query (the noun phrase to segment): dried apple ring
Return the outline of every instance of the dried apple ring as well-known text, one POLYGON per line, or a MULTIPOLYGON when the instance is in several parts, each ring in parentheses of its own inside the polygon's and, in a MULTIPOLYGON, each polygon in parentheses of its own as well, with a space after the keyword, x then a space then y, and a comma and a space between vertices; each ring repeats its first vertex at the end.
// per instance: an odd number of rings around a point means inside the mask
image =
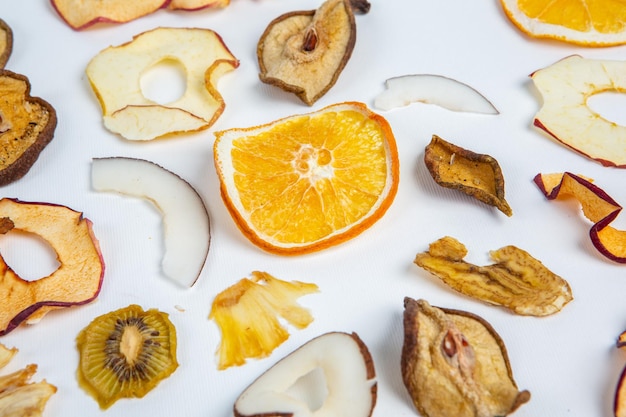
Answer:
POLYGON ((13 42, 13 38, 12 31, 9 25, 4 21, 0 18, 0 68, 4 68, 11 54, 12 50, 13 42))
POLYGON ((588 99, 593 95, 604 92, 626 92, 626 61, 600 60, 585 59, 580 56, 574 55, 561 60, 545 68, 535 71, 530 77, 543 98, 543 104, 534 119, 534 125, 548 133, 560 142, 583 155, 604 165, 626 168, 626 126, 621 126, 603 117, 588 106, 588 99))
POLYGON ((537 174, 533 180, 546 197, 551 200, 567 195, 573 196, 580 202, 584 215, 594 223, 589 232, 592 243, 599 252, 606 257, 618 263, 626 263, 626 231, 620 231, 608 225, 618 216, 623 208, 611 198, 608 194, 585 178, 570 172, 551 174, 537 174))
POLYGON ((36 234, 46 241, 56 252, 60 265, 58 269, 50 275, 34 281, 26 281, 19 276, 8 266, 0 254, 0 332, 0 336, 8 333, 24 322, 39 319, 46 313, 52 309, 84 304, 92 301, 99 295, 105 268, 97 239, 93 233, 91 221, 83 217, 81 213, 64 206, 47 203, 32 203, 5 198, 0 200, 0 233, 6 233, 13 229, 36 234))
POLYGON ((212 125, 224 111, 225 103, 216 86, 218 79, 224 74, 238 67, 239 61, 232 55, 219 35, 212 30, 197 28, 159 28, 136 35, 130 43, 104 49, 89 62, 86 73, 102 108, 105 128, 130 140, 149 140, 169 134, 195 131, 205 129, 212 125), (186 89, 183 95, 173 102, 163 105, 153 101, 143 95, 140 84, 142 73, 154 66, 169 59, 181 64, 186 72, 186 89))

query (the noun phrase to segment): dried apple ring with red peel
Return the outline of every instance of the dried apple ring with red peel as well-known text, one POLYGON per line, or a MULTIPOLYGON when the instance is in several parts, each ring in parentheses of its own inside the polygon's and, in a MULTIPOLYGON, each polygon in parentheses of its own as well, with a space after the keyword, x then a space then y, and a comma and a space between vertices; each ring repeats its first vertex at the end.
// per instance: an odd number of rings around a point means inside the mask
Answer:
POLYGON ((578 55, 574 55, 561 60, 545 68, 535 71, 531 77, 544 102, 534 119, 534 125, 546 132, 560 142, 583 155, 604 165, 626 168, 626 126, 619 125, 603 117, 588 106, 589 97, 599 93, 608 92, 626 93, 626 61, 585 59, 578 55))
POLYGON ((64 21, 71 27, 76 30, 81 30, 91 26, 97 23, 124 23, 152 13, 157 10, 167 6, 171 0, 132 0, 134 1, 123 0, 51 0, 51 4, 64 21))
POLYGON ((230 52, 219 35, 212 30, 196 28, 158 28, 138 35, 129 43, 104 49, 89 62, 86 73, 102 108, 105 128, 130 140, 149 140, 169 134, 203 130, 214 124, 224 110, 225 102, 216 87, 218 78, 239 66, 239 62, 230 52), (140 81, 143 73, 157 64, 170 60, 181 64, 186 70, 186 89, 183 95, 172 103, 162 105, 144 96, 141 91, 140 81))
POLYGON ((22 323, 35 317, 39 319, 46 313, 53 309, 89 303, 97 297, 101 288, 105 267, 98 241, 93 233, 91 220, 83 217, 81 213, 64 206, 47 203, 24 202, 14 199, 5 198, 0 201, 0 216, 3 226, 0 230, 4 233, 14 229, 35 234, 47 242, 56 252, 60 266, 55 272, 38 280, 26 281, 14 272, 0 255, 0 336, 9 333, 22 323))
POLYGON ((606 257, 618 263, 626 263, 626 231, 620 231, 608 225, 621 213, 622 207, 603 190, 590 182, 587 178, 567 172, 554 174, 537 174, 533 180, 545 196, 550 200, 565 196, 573 196, 580 202, 584 215, 594 223, 589 232, 592 243, 599 252, 606 257))
POLYGON ((4 68, 12 52, 13 40, 13 36, 12 31, 9 25, 4 21, 0 18, 0 68, 4 68))

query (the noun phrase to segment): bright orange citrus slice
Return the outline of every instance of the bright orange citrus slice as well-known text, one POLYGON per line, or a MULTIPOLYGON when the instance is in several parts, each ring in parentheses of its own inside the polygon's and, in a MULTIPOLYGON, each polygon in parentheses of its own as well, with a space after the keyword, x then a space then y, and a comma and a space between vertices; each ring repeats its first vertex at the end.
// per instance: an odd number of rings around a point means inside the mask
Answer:
POLYGON ((270 252, 282 254, 301 254, 317 251, 348 240, 370 227, 388 210, 398 190, 399 166, 397 149, 391 128, 383 117, 372 112, 363 103, 347 102, 332 105, 311 113, 292 116, 259 126, 215 132, 214 159, 220 182, 222 198, 239 228, 254 244, 270 252))
POLYGON ((622 44, 626 43, 626 3, 622 0, 500 0, 506 14, 519 29, 531 36, 541 38, 549 38, 587 46, 605 46, 622 44))

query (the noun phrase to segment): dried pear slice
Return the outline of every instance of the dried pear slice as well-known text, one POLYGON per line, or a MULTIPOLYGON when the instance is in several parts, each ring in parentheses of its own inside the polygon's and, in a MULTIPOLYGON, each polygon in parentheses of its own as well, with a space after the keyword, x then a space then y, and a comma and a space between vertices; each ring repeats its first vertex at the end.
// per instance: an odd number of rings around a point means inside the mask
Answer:
POLYGON ((458 190, 489 205, 494 206, 508 216, 513 215, 512 210, 505 199, 504 178, 497 160, 488 155, 476 153, 447 142, 437 135, 433 135, 431 141, 425 148, 424 161, 431 175, 437 184, 444 187, 458 190))
POLYGON ((39 155, 53 138, 57 123, 56 111, 49 103, 40 98, 30 96, 30 90, 31 86, 28 78, 23 75, 4 69, 0 69, 0 122, 0 186, 8 184, 19 179, 25 175, 36 161, 39 155))
POLYGON ((77 346, 80 356, 77 378, 80 386, 97 400, 101 409, 107 409, 120 398, 143 397, 164 379, 171 375, 178 367, 176 355, 177 340, 175 327, 168 318, 168 314, 152 309, 145 311, 138 305, 131 305, 124 308, 99 316, 80 332, 77 338, 77 346))
POLYGON ((289 282, 278 279, 265 272, 253 271, 251 279, 245 278, 218 294, 214 299, 209 318, 216 322, 222 334, 221 342, 218 350, 219 354, 218 369, 222 370, 232 366, 239 366, 244 364, 247 358, 262 358, 268 356, 272 351, 289 337, 289 333, 280 323, 279 316, 300 330, 306 327, 314 320, 310 312, 296 303, 298 297, 319 291, 317 285, 297 281, 289 282))
POLYGON ((553 200, 566 196, 573 196, 580 202, 584 215, 594 223, 589 232, 590 238, 594 246, 602 255, 615 262, 626 263, 626 231, 618 230, 608 225, 621 213, 622 207, 599 187, 593 184, 590 179, 567 172, 563 173, 545 174, 537 174, 533 180, 548 200, 553 200))
POLYGON ((257 56, 260 69, 260 81, 293 93, 305 103, 311 106, 333 86, 350 58, 356 41, 356 24, 351 2, 347 0, 327 0, 317 10, 292 12, 281 15, 270 23, 262 35, 257 46, 257 56))
POLYGON ((468 312, 434 307, 424 300, 416 300, 406 297, 404 301, 404 341, 401 360, 401 368, 404 383, 419 413, 425 417, 491 417, 508 415, 530 399, 529 391, 519 391, 513 376, 506 348, 503 341, 490 324, 480 317, 468 312))
POLYGON ((463 260, 467 253, 466 247, 454 238, 446 236, 430 244, 428 252, 417 253, 414 263, 441 279, 444 283, 459 292, 490 304, 502 306, 520 315, 544 316, 556 313, 573 299, 569 283, 551 271, 525 251, 510 245, 490 252, 490 256, 497 263, 487 266, 477 266, 463 260))
POLYGON ((13 40, 13 35, 12 31, 10 27, 4 20, 0 19, 0 68, 4 68, 12 52, 13 40))

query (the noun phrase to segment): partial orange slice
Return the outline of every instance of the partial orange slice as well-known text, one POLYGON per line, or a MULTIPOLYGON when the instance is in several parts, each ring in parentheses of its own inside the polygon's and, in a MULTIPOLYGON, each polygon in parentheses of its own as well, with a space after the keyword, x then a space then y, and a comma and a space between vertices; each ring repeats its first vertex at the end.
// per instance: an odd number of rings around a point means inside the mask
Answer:
POLYGON ((626 43, 626 3, 620 0, 500 0, 506 14, 517 27, 527 34, 534 37, 555 39, 571 43, 589 46, 604 46, 617 45, 626 43))
POLYGON ((214 159, 221 186, 222 197, 235 222, 247 238, 266 251, 282 254, 301 254, 317 251, 347 241, 370 227, 387 211, 397 192, 399 173, 398 153, 391 127, 383 117, 370 111, 363 103, 347 102, 332 105, 311 113, 292 116, 259 126, 215 132, 214 159))

